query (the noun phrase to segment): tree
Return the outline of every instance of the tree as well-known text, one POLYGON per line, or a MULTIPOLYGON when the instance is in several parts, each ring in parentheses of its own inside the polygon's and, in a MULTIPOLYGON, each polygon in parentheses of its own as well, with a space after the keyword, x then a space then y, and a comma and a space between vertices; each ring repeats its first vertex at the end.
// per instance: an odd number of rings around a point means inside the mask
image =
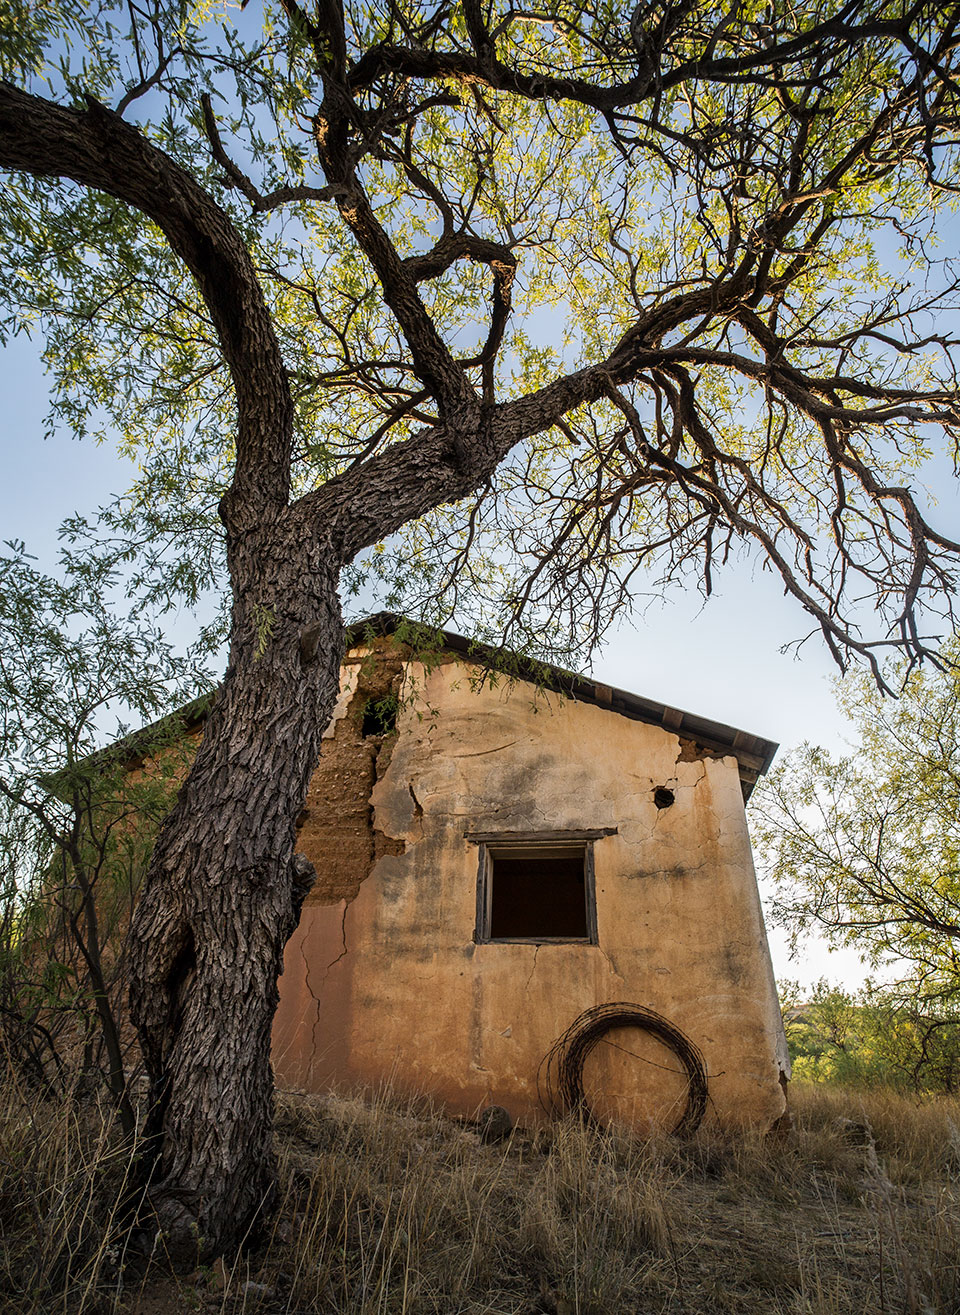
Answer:
POLYGON ((779 982, 786 1035, 790 1050, 794 1079, 858 1086, 908 1087, 916 1092, 956 1092, 960 1078, 960 1020, 955 1011, 937 1016, 913 999, 907 1000, 877 988, 853 995, 822 980, 803 990, 797 982, 779 982))
POLYGON ((561 618, 589 644, 647 571, 665 582, 698 572, 705 590, 738 541, 755 546, 842 661, 861 657, 877 671, 886 645, 920 657, 929 615, 951 592, 958 546, 927 524, 907 480, 936 434, 955 442, 960 418, 951 357, 958 280, 935 252, 937 199, 949 195, 958 119, 956 9, 941 0, 802 0, 799 5, 640 4, 629 13, 589 0, 525 9, 482 4, 278 0, 259 23, 213 24, 210 5, 134 0, 91 10, 74 0, 23 7, 6 38, 0 99, 0 166, 12 174, 4 205, 11 252, 3 275, 14 327, 44 319, 61 417, 89 428, 105 410, 143 453, 147 480, 112 523, 172 555, 158 590, 199 588, 217 557, 203 513, 217 498, 231 599, 229 666, 194 766, 159 836, 132 928, 132 1010, 151 1083, 152 1203, 171 1250, 214 1253, 246 1232, 271 1195, 269 1036, 281 956, 310 875, 294 857, 294 825, 336 692, 342 633, 338 580, 360 554, 407 527, 424 561, 423 590, 446 605, 462 584, 494 583, 507 620, 561 618), (863 635, 855 611, 864 589, 881 610, 878 634, 863 635), (565 326, 562 346, 542 341, 542 305, 565 326))
POLYGON ((850 677, 840 686, 844 710, 859 734, 857 749, 839 758, 807 744, 788 756, 764 781, 751 804, 755 817, 754 833, 776 885, 773 916, 797 939, 814 927, 837 944, 852 945, 869 965, 897 975, 899 996, 936 1019, 939 1013, 953 1014, 960 999, 960 664, 960 646, 955 639, 943 652, 953 662, 943 672, 915 671, 905 676, 900 698, 891 701, 866 679, 850 677))
POLYGON ((127 1078, 130 1028, 123 1028, 124 935, 155 832, 173 802, 176 778, 186 773, 190 749, 184 742, 184 721, 174 712, 196 691, 191 664, 174 656, 159 634, 135 614, 122 617, 103 600, 116 582, 96 560, 77 567, 60 581, 42 575, 16 543, 10 556, 0 558, 0 884, 0 1034, 4 1053, 42 1094, 63 1094, 68 1078, 102 1076, 128 1139, 134 1136, 136 1118, 127 1078), (108 717, 121 736, 125 727, 120 717, 150 720, 168 713, 136 746, 141 757, 154 759, 158 769, 131 775, 131 753, 94 753, 108 717))

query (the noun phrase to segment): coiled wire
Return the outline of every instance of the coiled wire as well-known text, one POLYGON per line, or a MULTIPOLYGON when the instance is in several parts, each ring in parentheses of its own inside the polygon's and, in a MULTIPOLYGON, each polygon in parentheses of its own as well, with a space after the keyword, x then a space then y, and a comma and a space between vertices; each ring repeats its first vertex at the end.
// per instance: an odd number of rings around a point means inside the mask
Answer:
POLYGON ((649 1032, 677 1056, 687 1080, 687 1099, 685 1107, 671 1133, 678 1135, 690 1135, 697 1129, 705 1114, 707 1102, 707 1076, 701 1051, 681 1030, 661 1015, 643 1006, 626 1002, 616 1002, 596 1006, 583 1012, 554 1044, 541 1062, 537 1082, 541 1106, 554 1117, 575 1112, 588 1121, 596 1122, 596 1117, 589 1106, 583 1086, 583 1073, 587 1057, 609 1032, 617 1028, 633 1027, 649 1032))

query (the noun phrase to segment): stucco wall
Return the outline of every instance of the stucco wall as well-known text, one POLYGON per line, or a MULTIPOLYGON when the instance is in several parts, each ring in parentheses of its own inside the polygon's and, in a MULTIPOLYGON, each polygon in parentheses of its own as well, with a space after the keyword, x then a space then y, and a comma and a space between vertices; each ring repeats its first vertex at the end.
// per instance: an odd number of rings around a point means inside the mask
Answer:
MULTIPOLYGON (((594 706, 540 694, 523 681, 508 688, 473 687, 470 668, 458 661, 428 671, 413 663, 402 673, 404 701, 396 736, 363 741, 358 718, 370 687, 399 688, 401 670, 354 655, 302 821, 300 844, 322 874, 287 950, 274 1038, 274 1064, 280 1083, 307 1088, 390 1079, 400 1088, 429 1091, 465 1114, 492 1100, 527 1121, 540 1116, 536 1077, 543 1055, 584 1009, 599 1002, 629 1001, 653 1008, 684 1030, 703 1051, 709 1078, 709 1117, 725 1125, 772 1123, 785 1108, 777 1052, 780 1024, 735 759, 695 755, 670 732, 594 706), (598 944, 474 944, 478 848, 464 837, 470 831, 525 832, 617 828, 594 844, 598 944), (367 782, 367 812, 346 803, 352 780, 367 782), (659 809, 653 799, 658 786, 674 792, 674 804, 659 809)), ((594 1105, 638 1122, 668 1122, 685 1089, 674 1055, 641 1032, 618 1032, 589 1059, 584 1082, 594 1105)))

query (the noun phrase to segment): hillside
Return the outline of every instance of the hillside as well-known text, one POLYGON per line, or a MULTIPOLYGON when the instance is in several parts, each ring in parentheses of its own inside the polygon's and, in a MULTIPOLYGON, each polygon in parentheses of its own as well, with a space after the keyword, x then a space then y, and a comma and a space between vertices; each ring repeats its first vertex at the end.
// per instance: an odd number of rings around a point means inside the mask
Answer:
POLYGON ((794 1127, 765 1138, 724 1139, 705 1130, 689 1141, 631 1139, 567 1124, 486 1144, 472 1125, 447 1120, 426 1106, 380 1098, 282 1096, 278 1106, 278 1132, 283 1200, 268 1237, 246 1255, 179 1279, 164 1274, 161 1259, 121 1266, 116 1206, 129 1164, 96 1111, 41 1104, 9 1086, 0 1129, 0 1286, 0 1309, 13 1315, 52 1311, 168 1315, 189 1310, 216 1312, 487 1315, 604 1315, 622 1312, 821 1314, 869 1311, 953 1315, 960 1306, 960 1100, 916 1103, 889 1092, 862 1094, 826 1087, 793 1087, 794 1127))

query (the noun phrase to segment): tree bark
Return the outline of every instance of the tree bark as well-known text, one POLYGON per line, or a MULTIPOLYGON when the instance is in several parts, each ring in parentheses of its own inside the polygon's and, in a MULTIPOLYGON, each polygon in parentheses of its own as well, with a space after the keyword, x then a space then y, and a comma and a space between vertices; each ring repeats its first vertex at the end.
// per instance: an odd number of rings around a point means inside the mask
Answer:
POLYGON ((197 181, 136 128, 92 99, 85 110, 60 106, 0 81, 0 165, 40 176, 65 177, 114 195, 155 220, 195 278, 213 320, 237 393, 237 453, 233 479, 221 505, 233 599, 230 663, 197 758, 158 839, 131 925, 131 1013, 141 1044, 150 1087, 144 1162, 147 1197, 171 1257, 186 1265, 239 1243, 268 1211, 273 1194, 271 1032, 284 946, 298 919, 312 871, 294 855, 295 825, 337 693, 343 637, 337 586, 342 558, 327 526, 289 506, 293 404, 273 324, 246 246, 227 215, 197 181), (301 658, 301 635, 309 626, 316 641, 309 661, 301 658))
POLYGON ((336 588, 337 571, 314 554, 315 570, 306 573, 292 545, 279 534, 252 554, 246 546, 230 553, 236 600, 230 662, 220 697, 210 714, 195 764, 159 837, 131 928, 132 1006, 151 1087, 144 1169, 148 1201, 166 1249, 175 1263, 189 1265, 243 1242, 268 1215, 273 1197, 271 1032, 284 950, 314 873, 294 852, 296 818, 319 754, 320 738, 337 697, 343 634, 336 588), (318 638, 315 657, 302 660, 300 638, 309 624, 318 638))

